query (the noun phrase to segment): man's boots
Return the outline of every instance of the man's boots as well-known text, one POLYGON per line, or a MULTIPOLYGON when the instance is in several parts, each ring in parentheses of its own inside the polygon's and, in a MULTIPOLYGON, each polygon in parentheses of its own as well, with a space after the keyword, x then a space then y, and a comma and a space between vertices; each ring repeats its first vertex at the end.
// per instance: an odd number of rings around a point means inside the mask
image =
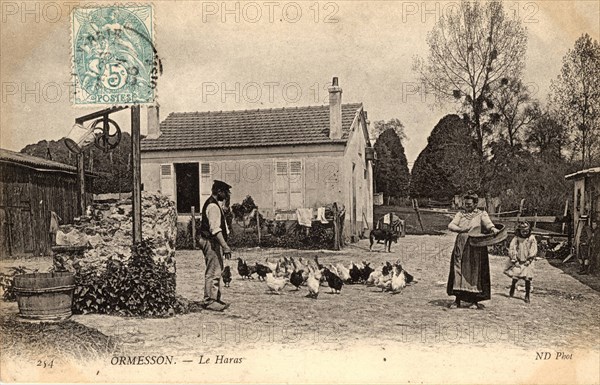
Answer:
POLYGON ((512 282, 512 284, 509 292, 509 296, 512 297, 514 296, 515 288, 516 290, 516 285, 518 281, 517 279, 513 279, 512 282))
POLYGON ((530 303, 530 299, 531 281, 529 280, 525 280, 525 289, 526 291, 525 295, 525 299, 524 299, 526 303, 530 303))

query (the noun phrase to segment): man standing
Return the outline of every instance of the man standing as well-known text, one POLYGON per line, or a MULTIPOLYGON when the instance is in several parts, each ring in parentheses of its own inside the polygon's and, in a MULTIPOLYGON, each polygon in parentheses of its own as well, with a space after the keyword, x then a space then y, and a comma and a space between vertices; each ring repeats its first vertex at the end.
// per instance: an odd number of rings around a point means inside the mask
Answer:
POLYGON ((221 293, 220 288, 223 265, 223 254, 227 259, 231 259, 231 250, 227 243, 227 238, 229 231, 221 205, 226 201, 230 194, 230 190, 231 186, 224 182, 215 180, 212 187, 212 194, 206 201, 202 209, 199 245, 204 254, 206 267, 203 308, 215 311, 223 311, 230 306, 221 300, 221 293))

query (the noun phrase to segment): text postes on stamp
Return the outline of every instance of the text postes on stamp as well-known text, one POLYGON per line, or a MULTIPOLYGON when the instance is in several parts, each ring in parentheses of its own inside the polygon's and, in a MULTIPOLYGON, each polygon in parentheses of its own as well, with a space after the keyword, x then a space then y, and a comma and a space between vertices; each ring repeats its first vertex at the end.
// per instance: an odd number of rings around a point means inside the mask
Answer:
POLYGON ((100 105, 107 106, 154 103, 157 67, 156 52, 153 42, 153 8, 149 5, 142 6, 115 6, 92 8, 74 8, 72 16, 72 59, 75 95, 73 99, 75 105, 100 105))

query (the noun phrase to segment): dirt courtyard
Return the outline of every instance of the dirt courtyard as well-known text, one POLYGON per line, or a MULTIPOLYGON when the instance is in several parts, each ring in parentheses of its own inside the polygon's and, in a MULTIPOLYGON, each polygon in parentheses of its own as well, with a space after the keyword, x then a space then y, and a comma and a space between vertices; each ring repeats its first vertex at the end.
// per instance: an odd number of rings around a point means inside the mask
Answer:
MULTIPOLYGON (((461 352, 475 349, 476 355, 507 351, 513 356, 526 357, 533 363, 536 351, 565 352, 583 351, 598 356, 600 331, 599 312, 600 294, 543 260, 537 261, 530 305, 522 300, 524 293, 519 290, 515 298, 508 297, 509 278, 503 275, 502 270, 507 257, 491 256, 492 300, 485 302, 486 310, 446 309, 452 298, 446 295, 445 288, 454 236, 449 234, 438 236, 406 236, 392 246, 392 253, 383 253, 383 245, 376 245, 375 251, 369 253, 367 239, 350 245, 340 252, 260 249, 234 250, 233 259, 225 263, 232 266, 233 280, 229 288, 224 288, 223 299, 232 305, 223 313, 200 311, 164 319, 127 318, 103 315, 73 315, 72 320, 118 339, 118 355, 175 355, 181 362, 217 354, 233 355, 243 351, 247 360, 258 359, 259 352, 276 352, 280 359, 286 352, 297 356, 314 350, 318 356, 346 354, 351 361, 354 351, 373 351, 385 358, 384 351, 415 352, 411 359, 425 353, 445 357, 452 351, 461 352), (322 265, 367 261, 378 267, 382 262, 400 259, 405 270, 412 274, 417 282, 407 287, 399 294, 382 293, 378 288, 361 285, 345 285, 339 295, 329 293, 329 287, 322 287, 318 300, 306 299, 307 289, 302 286, 298 292, 289 284, 280 296, 267 293, 266 284, 257 280, 242 280, 237 273, 235 258, 240 256, 250 262, 272 260, 285 256, 310 258, 317 254, 322 265)), ((199 251, 177 251, 177 291, 190 301, 202 300, 204 262, 199 251)), ((2 269, 16 265, 38 265, 41 271, 49 261, 15 260, 2 262, 2 269)), ((3 313, 17 314, 17 304, 2 302, 3 313)))

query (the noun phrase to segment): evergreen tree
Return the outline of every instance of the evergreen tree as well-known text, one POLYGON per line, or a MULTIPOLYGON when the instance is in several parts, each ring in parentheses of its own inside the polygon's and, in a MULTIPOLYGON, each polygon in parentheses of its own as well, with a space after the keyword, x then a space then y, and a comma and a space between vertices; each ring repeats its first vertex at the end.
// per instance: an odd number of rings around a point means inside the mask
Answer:
POLYGON ((478 190, 480 178, 479 171, 479 161, 477 145, 470 134, 470 129, 467 123, 457 115, 447 115, 439 121, 430 134, 426 148, 420 153, 412 169, 410 196, 417 198, 429 198, 439 200, 450 200, 454 195, 463 193, 469 190, 478 190))
POLYGON ((385 197, 408 197, 410 178, 410 174, 404 148, 401 140, 397 133, 393 128, 389 128, 379 135, 374 147, 378 157, 374 170, 375 188, 377 192, 383 192, 385 197))

